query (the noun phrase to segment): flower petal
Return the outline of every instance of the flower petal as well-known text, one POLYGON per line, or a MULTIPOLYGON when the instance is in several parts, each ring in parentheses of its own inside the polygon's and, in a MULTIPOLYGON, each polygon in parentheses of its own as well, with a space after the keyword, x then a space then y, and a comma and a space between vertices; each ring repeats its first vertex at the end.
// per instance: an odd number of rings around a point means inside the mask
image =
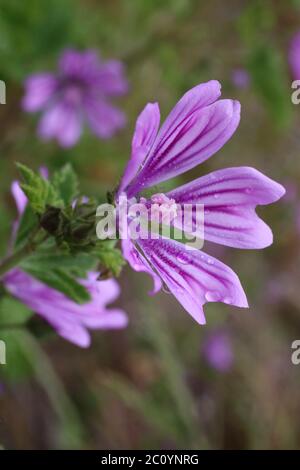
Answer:
POLYGON ((133 269, 138 272, 144 272, 148 274, 152 277, 154 285, 153 286, 153 290, 148 294, 153 295, 155 294, 161 289, 162 285, 161 280, 153 270, 147 261, 140 253, 129 239, 123 239, 122 242, 122 251, 124 257, 132 268, 133 269))
POLYGON ((110 308, 110 309, 106 311, 103 315, 99 316, 95 322, 89 322, 87 326, 91 329, 118 329, 125 328, 128 324, 128 318, 123 310, 119 309, 110 308))
POLYGON ((101 90, 106 96, 118 96, 123 95, 128 92, 128 83, 125 77, 124 64, 120 61, 114 60, 110 60, 100 64, 99 70, 96 77, 95 76, 94 81, 101 90))
POLYGON ((58 82, 56 78, 52 74, 48 73, 42 73, 40 74, 31 75, 25 82, 25 94, 22 101, 22 106, 25 111, 30 112, 35 112, 42 109, 49 101, 53 96, 58 86, 58 82))
POLYGON ((256 206, 269 204, 278 200, 284 195, 285 189, 279 184, 253 168, 247 167, 237 167, 219 170, 199 178, 168 193, 167 197, 175 199, 178 204, 204 204, 204 239, 220 244, 238 248, 263 248, 271 244, 273 240, 271 229, 259 218, 255 211, 256 206))
POLYGON ((85 79, 89 80, 90 78, 95 76, 95 73, 99 71, 100 63, 98 56, 97 51, 92 49, 88 49, 84 52, 73 49, 65 49, 61 55, 59 61, 59 70, 62 75, 69 78, 85 79))
POLYGON ((90 294, 99 300, 99 304, 102 307, 115 301, 119 297, 121 289, 119 285, 115 279, 110 279, 98 281, 98 272, 89 272, 86 280, 82 278, 81 283, 89 290, 90 294))
POLYGON ((55 137, 62 147, 70 147, 76 144, 81 134, 82 126, 80 115, 76 108, 65 103, 56 102, 44 114, 41 119, 38 130, 40 137, 45 140, 48 140, 55 137))
POLYGON ((289 62, 292 73, 294 80, 299 80, 300 78, 300 31, 298 31, 293 37, 291 43, 290 42, 289 55, 289 62))
POLYGON ((226 330, 218 329, 215 330, 205 338, 205 341, 202 348, 202 352, 206 360, 212 367, 221 372, 226 372, 232 367, 234 359, 233 349, 232 342, 230 336, 226 330))
POLYGON ((143 189, 166 180, 187 171, 205 160, 222 147, 227 140, 232 136, 239 122, 240 116, 240 103, 230 100, 224 100, 216 101, 220 93, 220 86, 218 82, 212 81, 194 88, 185 94, 170 114, 163 125, 139 175, 128 190, 131 197, 143 189))
POLYGON ((138 242, 145 256, 160 276, 171 292, 192 317, 200 324, 205 324, 205 318, 203 310, 203 305, 207 302, 222 302, 241 307, 248 307, 247 299, 237 276, 230 268, 213 257, 209 256, 198 250, 192 249, 188 249, 185 245, 173 240, 165 239, 156 240, 145 240, 139 239, 138 242))
POLYGON ((87 328, 98 329, 122 328, 127 325, 127 314, 121 310, 115 309, 108 309, 106 306, 106 301, 110 302, 115 299, 119 292, 118 286, 114 280, 102 281, 96 281, 98 273, 89 273, 88 279, 79 281, 86 286, 91 296, 91 300, 84 304, 78 304, 73 301, 58 291, 48 286, 19 269, 13 269, 4 276, 3 281, 5 286, 8 291, 31 309, 42 317, 62 336, 72 342, 82 347, 87 347, 90 343, 90 338, 87 328))
POLYGON ((184 120, 180 119, 176 128, 162 140, 158 138, 151 151, 142 170, 138 176, 136 183, 131 191, 130 195, 152 185, 154 185, 174 177, 191 169, 207 159, 219 150, 232 135, 237 128, 240 118, 240 103, 230 100, 220 100, 204 108, 199 109, 190 115, 184 120))
POLYGON ((91 96, 86 96, 84 102, 84 107, 86 112, 86 116, 91 129, 94 133, 97 136, 104 139, 112 137, 115 132, 124 127, 126 123, 126 119, 124 113, 118 109, 111 105, 103 101, 96 101, 91 94, 91 96))
POLYGON ((14 180, 11 186, 11 192, 15 201, 17 208, 19 217, 22 215, 26 207, 27 203, 27 198, 25 194, 21 188, 19 182, 14 180))
POLYGON ((124 191, 130 182, 137 174, 139 169, 150 150, 156 138, 160 121, 160 112, 158 103, 148 103, 139 116, 136 122, 135 130, 132 141, 132 148, 131 157, 124 172, 118 192, 119 194, 124 191))
POLYGON ((161 143, 169 138, 177 128, 180 125, 190 118, 193 114, 203 108, 204 108, 213 103, 221 96, 221 86, 219 82, 215 80, 211 80, 211 81, 198 85, 186 92, 171 111, 161 128, 158 136, 157 143, 161 143))
POLYGON ((91 338, 89 332, 83 327, 81 325, 73 324, 72 325, 68 324, 62 326, 61 324, 55 326, 54 324, 52 325, 57 331, 57 332, 61 337, 77 346, 84 348, 88 348, 91 343, 91 338))

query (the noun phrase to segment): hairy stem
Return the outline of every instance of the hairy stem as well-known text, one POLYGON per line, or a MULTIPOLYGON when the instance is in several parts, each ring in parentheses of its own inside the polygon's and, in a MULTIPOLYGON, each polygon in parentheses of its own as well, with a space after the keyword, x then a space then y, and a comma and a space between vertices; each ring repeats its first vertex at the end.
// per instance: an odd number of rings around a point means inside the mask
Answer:
POLYGON ((37 246, 44 242, 48 235, 48 233, 38 241, 34 239, 39 232, 41 227, 37 227, 37 229, 33 233, 29 240, 23 247, 12 254, 3 259, 0 263, 0 277, 2 276, 10 270, 15 267, 25 258, 34 252, 37 246))

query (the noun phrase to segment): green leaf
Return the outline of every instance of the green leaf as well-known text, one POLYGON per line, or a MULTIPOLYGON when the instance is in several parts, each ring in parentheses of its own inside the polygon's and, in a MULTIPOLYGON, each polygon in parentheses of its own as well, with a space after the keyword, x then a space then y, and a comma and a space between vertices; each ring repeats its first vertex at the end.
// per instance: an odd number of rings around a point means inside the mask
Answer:
POLYGON ((52 179, 52 183, 57 192, 62 200, 63 200, 66 206, 72 203, 74 199, 78 196, 79 192, 79 185, 77 176, 71 164, 67 163, 65 166, 54 174, 52 179))
POLYGON ((53 288, 61 292, 73 300, 78 303, 83 303, 90 300, 90 296, 87 290, 76 280, 79 278, 86 278, 87 272, 95 269, 97 262, 97 258, 90 253, 79 252, 75 253, 70 253, 57 247, 53 239, 47 239, 33 254, 22 260, 19 266, 24 271, 53 288))
POLYGON ((6 380, 13 381, 21 380, 26 378, 32 376, 33 372, 32 364, 28 357, 27 358, 24 354, 22 343, 23 339, 26 335, 26 331, 22 329, 14 328, 16 329, 8 329, 0 330, 0 340, 5 341, 6 351, 6 364, 1 366, 1 372, 6 380))
POLYGON ((18 171, 19 170, 23 178, 24 182, 21 187, 26 195, 32 208, 36 213, 41 215, 44 212, 47 205, 50 205, 54 207, 64 207, 63 201, 55 187, 47 180, 24 165, 17 162, 18 171))
POLYGON ((24 357, 20 343, 20 339, 23 333, 22 327, 33 314, 27 307, 18 301, 11 297, 6 296, 2 298, 0 305, 0 340, 5 341, 6 351, 6 365, 0 366, 5 377, 14 380, 26 377, 31 374, 32 370, 29 362, 24 357))
POLYGON ((106 242, 102 244, 97 246, 93 251, 93 252, 105 269, 109 271, 115 278, 119 276, 123 266, 125 265, 125 261, 120 250, 112 246, 111 246, 109 242, 106 242))
POLYGON ((28 319, 32 316, 32 312, 23 304, 11 297, 6 296, 1 300, 0 307, 0 329, 6 325, 14 325, 21 324, 19 325, 25 324, 28 319))
POLYGON ((264 100, 267 107, 271 115, 280 128, 286 126, 290 123, 292 106, 287 98, 288 88, 287 90, 288 79, 286 75, 283 61, 279 53, 272 47, 262 44, 252 48, 248 62, 248 67, 251 73, 254 87, 264 100))
POLYGON ((96 262, 95 257, 85 253, 78 253, 72 254, 63 252, 54 245, 51 240, 44 245, 46 246, 39 249, 29 257, 26 258, 21 262, 20 267, 25 270, 49 271, 53 269, 60 268, 77 277, 85 277, 87 272, 95 268, 96 262))
POLYGON ((74 279, 72 275, 68 272, 61 268, 56 268, 49 271, 33 267, 27 267, 25 270, 26 272, 44 283, 66 295, 68 297, 77 303, 81 304, 90 301, 90 295, 86 288, 74 279))
POLYGON ((19 223, 15 243, 15 248, 19 248, 25 244, 28 240, 28 238, 35 228, 37 227, 38 223, 38 218, 37 216, 30 205, 27 205, 19 223))
POLYGON ((245 47, 246 53, 245 57, 246 67, 250 72, 253 86, 258 94, 264 101, 265 106, 279 129, 283 128, 289 125, 292 114, 292 108, 290 100, 287 98, 289 91, 289 80, 287 75, 286 62, 282 56, 279 45, 274 44, 274 32, 277 20, 275 11, 270 0, 253 0, 244 11, 240 17, 237 24, 240 35, 245 47))

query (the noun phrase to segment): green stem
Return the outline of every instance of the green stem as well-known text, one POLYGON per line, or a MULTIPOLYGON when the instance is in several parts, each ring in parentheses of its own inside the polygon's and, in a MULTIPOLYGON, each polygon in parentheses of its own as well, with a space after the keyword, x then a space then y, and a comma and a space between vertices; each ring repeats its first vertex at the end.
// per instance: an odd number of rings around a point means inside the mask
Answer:
POLYGON ((1 323, 0 326, 0 330, 8 330, 23 329, 26 325, 26 323, 1 323))
POLYGON ((25 257, 32 253, 33 249, 32 244, 27 244, 22 248, 6 258, 0 263, 0 276, 2 276, 3 275, 14 267, 18 265, 25 257))
POLYGON ((28 243, 14 253, 5 258, 0 264, 0 277, 19 264, 25 258, 34 252, 37 246, 44 242, 48 235, 48 234, 44 237, 38 241, 33 240, 38 233, 41 227, 37 227, 37 229, 33 233, 28 242, 28 243))

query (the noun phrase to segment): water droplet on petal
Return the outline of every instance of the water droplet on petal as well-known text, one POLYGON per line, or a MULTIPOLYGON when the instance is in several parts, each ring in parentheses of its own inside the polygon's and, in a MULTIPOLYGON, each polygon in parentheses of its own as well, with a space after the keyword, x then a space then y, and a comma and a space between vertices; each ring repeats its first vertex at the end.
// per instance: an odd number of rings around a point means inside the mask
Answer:
POLYGON ((214 260, 210 258, 207 258, 207 263, 211 265, 215 264, 214 263, 214 260))
POLYGON ((245 192, 248 194, 250 194, 252 192, 252 188, 251 187, 247 187, 249 188, 246 188, 245 192))
POLYGON ((218 199, 219 198, 219 194, 217 193, 215 193, 214 196, 215 199, 218 199))
POLYGON ((182 264, 188 264, 190 261, 189 255, 186 253, 179 253, 176 257, 177 261, 182 264))
POLYGON ((207 291, 205 294, 205 299, 209 302, 217 302, 220 298, 220 296, 218 292, 216 291, 207 291))

